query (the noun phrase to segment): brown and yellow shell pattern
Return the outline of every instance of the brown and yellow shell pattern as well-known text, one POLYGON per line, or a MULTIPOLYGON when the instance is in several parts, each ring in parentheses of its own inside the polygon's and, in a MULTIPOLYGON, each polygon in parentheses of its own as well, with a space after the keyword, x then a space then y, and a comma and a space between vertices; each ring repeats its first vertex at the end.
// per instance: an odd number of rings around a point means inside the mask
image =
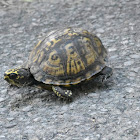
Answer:
POLYGON ((65 85, 76 84, 80 83, 80 82, 90 78, 94 75, 101 71, 105 66, 105 60, 107 56, 107 52, 99 38, 96 35, 92 34, 85 30, 80 29, 66 28, 68 29, 54 31, 48 34, 43 40, 39 41, 32 51, 29 57, 28 66, 35 79, 46 84, 61 85, 65 85))

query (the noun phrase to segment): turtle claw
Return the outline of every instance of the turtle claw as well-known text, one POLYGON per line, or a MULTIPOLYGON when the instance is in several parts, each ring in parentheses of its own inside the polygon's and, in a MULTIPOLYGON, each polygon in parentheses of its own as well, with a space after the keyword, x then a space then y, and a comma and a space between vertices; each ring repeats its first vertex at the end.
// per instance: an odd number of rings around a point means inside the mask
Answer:
POLYGON ((107 66, 99 73, 102 75, 103 75, 102 80, 102 82, 106 81, 109 77, 110 78, 113 73, 113 72, 112 68, 111 68, 107 66))

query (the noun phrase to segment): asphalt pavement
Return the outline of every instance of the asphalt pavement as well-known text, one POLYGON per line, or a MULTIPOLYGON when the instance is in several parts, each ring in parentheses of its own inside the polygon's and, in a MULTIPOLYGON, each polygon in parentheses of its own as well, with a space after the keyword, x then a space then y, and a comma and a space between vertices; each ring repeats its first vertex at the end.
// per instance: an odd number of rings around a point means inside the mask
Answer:
POLYGON ((140 1, 138 0, 84 0, 32 0, 0 0, 0 70, 1 68, 0 77, 0 140, 140 140, 140 1), (113 75, 109 80, 104 83, 95 81, 91 81, 73 89, 74 97, 73 101, 71 102, 59 99, 50 91, 34 88, 36 87, 25 87, 19 88, 11 86, 3 79, 3 75, 6 70, 12 68, 22 65, 28 58, 30 52, 40 38, 50 31, 64 27, 69 27, 71 26, 86 29, 99 36, 108 52, 109 59, 108 60, 107 65, 113 68, 113 75))

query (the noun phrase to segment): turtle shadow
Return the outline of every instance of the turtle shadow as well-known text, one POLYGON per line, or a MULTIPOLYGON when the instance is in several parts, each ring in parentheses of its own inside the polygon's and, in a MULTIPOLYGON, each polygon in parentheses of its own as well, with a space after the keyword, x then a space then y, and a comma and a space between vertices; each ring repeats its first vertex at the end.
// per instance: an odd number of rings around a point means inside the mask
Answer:
POLYGON ((99 76, 96 78, 88 81, 82 82, 80 84, 70 87, 70 90, 71 88, 73 95, 72 94, 72 98, 68 99, 64 98, 59 98, 50 90, 46 90, 40 89, 33 87, 26 87, 18 88, 11 86, 13 87, 9 88, 10 91, 14 90, 15 91, 11 98, 10 104, 12 109, 16 108, 20 108, 20 107, 29 105, 30 104, 34 104, 36 100, 40 101, 44 103, 46 103, 46 102, 51 104, 55 103, 57 105, 61 105, 70 104, 76 100, 78 100, 84 96, 86 96, 95 92, 97 92, 97 93, 104 90, 109 90, 113 85, 113 79, 111 78, 109 78, 109 80, 103 82, 101 79, 103 79, 99 76))
POLYGON ((83 83, 79 84, 80 85, 76 88, 73 87, 73 96, 74 98, 72 99, 77 100, 79 98, 83 98, 81 97, 85 96, 96 93, 97 91, 97 93, 105 90, 110 90, 114 84, 113 79, 112 77, 106 80, 107 81, 102 81, 102 80, 101 76, 98 76, 98 77, 89 81, 81 82, 83 83))

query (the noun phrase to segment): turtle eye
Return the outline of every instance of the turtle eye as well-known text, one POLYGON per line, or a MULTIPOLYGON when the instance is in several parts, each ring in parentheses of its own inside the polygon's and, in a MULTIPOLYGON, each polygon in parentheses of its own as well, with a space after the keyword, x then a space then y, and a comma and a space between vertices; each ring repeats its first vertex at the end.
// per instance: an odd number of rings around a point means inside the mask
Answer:
POLYGON ((17 74, 13 73, 10 73, 9 76, 10 79, 16 79, 17 78, 17 74))

